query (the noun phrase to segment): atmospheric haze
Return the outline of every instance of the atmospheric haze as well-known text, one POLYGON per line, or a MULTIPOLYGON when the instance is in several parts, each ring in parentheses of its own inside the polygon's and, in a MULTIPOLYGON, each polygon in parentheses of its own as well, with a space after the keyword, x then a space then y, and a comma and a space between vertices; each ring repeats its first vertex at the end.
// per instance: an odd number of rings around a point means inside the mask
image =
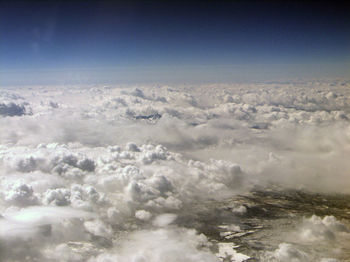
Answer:
POLYGON ((235 84, 106 86, 64 86, 3 88, 0 94, 0 261, 233 261, 321 261, 325 262, 346 261, 350 258, 349 201, 341 202, 350 192, 350 121, 350 82, 346 80, 317 79, 235 84), (294 194, 305 194, 294 206, 294 194), (332 196, 339 197, 334 203, 332 196))

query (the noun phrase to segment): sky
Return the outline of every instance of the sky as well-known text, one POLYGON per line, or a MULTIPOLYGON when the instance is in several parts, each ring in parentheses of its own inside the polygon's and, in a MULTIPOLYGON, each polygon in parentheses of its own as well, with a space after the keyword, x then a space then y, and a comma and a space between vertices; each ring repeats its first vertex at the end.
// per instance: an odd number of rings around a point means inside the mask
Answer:
POLYGON ((271 1, 104 1, 0 1, 0 85, 51 84, 165 82, 225 82, 296 77, 347 77, 350 70, 350 23, 349 8, 331 2, 271 1))

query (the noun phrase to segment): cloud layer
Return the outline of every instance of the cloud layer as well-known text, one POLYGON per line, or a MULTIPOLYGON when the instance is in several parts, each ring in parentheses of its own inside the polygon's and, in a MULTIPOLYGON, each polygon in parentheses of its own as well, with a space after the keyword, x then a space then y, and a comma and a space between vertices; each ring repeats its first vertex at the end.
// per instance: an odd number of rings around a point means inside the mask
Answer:
MULTIPOLYGON (((288 189, 299 189, 320 193, 349 193, 350 181, 348 172, 350 165, 346 157, 350 152, 350 83, 345 81, 319 81, 313 80, 271 83, 186 86, 152 86, 40 87, 21 89, 4 89, 0 94, 0 249, 3 261, 16 261, 28 256, 28 260, 47 261, 219 261, 224 254, 244 260, 248 257, 235 251, 226 254, 228 245, 217 243, 189 225, 184 227, 184 215, 196 217, 200 206, 210 201, 222 201, 239 194, 246 194, 258 186, 268 188, 272 184, 288 189), (131 246, 138 247, 136 254, 131 246)), ((324 217, 312 217, 303 221, 293 235, 304 244, 337 239, 338 234, 347 234, 347 226, 331 215, 324 217)), ((275 250, 260 256, 272 261, 308 261, 310 253, 291 243, 281 243, 275 250)), ((249 206, 237 205, 232 213, 236 217, 249 215, 249 206)), ((234 226, 236 233, 240 232, 239 226, 234 226)))

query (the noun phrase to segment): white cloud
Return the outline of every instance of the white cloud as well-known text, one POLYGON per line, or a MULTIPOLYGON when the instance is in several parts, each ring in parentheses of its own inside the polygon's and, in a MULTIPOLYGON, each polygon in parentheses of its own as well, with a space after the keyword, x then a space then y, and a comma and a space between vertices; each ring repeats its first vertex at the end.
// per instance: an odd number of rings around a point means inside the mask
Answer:
POLYGON ((286 261, 295 262, 305 262, 309 261, 309 259, 305 253, 297 249, 297 248, 290 244, 286 243, 281 243, 277 249, 269 254, 268 259, 272 261, 281 262, 288 262, 286 261))
POLYGON ((304 220, 303 224, 300 230, 299 236, 302 241, 310 242, 317 241, 335 241, 337 237, 341 234, 348 234, 350 231, 344 224, 339 221, 333 216, 326 216, 323 218, 314 215, 309 218, 304 220))
MULTIPOLYGON (((197 219, 196 207, 248 192, 256 186, 268 186, 271 182, 283 188, 307 190, 320 193, 344 192, 349 194, 350 182, 348 171, 350 166, 346 156, 350 154, 350 90, 343 86, 327 82, 289 82, 277 84, 272 83, 184 86, 95 87, 90 88, 49 87, 0 91, 0 210, 1 238, 5 247, 14 246, 13 252, 7 251, 4 256, 10 261, 23 259, 26 255, 33 260, 44 261, 48 256, 55 261, 134 261, 217 261, 218 246, 209 246, 213 241, 191 229, 179 228, 187 221, 184 212, 197 219), (133 244, 138 248, 136 253, 129 247, 133 244), (62 257, 54 256, 54 252, 63 252, 62 257)), ((304 221, 294 236, 302 244, 314 246, 321 241, 330 241, 347 234, 346 225, 330 215, 323 218, 313 217, 304 221)), ((311 255, 298 245, 283 243, 270 253, 271 261, 306 261, 311 255)), ((252 214, 244 203, 236 203, 229 214, 238 219, 252 214)), ((237 225, 234 230, 242 230, 237 225)))
POLYGON ((210 262, 216 262, 220 261, 217 257, 209 252, 208 247, 210 244, 205 236, 197 234, 194 230, 192 230, 181 228, 173 228, 171 229, 159 229, 152 231, 141 231, 133 233, 129 236, 127 241, 116 251, 103 253, 90 260, 91 262, 110 261, 126 262, 129 261, 145 261, 156 262, 167 261, 171 262, 184 261, 193 262, 197 261, 210 262))
POLYGON ((31 112, 30 108, 26 107, 27 104, 23 103, 21 104, 17 104, 13 102, 8 102, 10 103, 0 103, 0 115, 3 116, 9 116, 9 117, 26 115, 27 114, 31 114, 31 112))
POLYGON ((139 210, 135 212, 135 217, 141 220, 148 221, 152 216, 153 215, 149 212, 144 210, 139 210))

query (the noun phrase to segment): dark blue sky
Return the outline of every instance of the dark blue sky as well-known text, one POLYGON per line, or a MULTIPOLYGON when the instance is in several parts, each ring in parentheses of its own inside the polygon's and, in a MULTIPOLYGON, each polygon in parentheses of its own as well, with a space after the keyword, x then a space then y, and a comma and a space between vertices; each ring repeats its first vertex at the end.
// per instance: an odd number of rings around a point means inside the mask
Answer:
POLYGON ((272 78, 294 76, 345 75, 350 61, 350 9, 330 2, 324 2, 218 1, 118 1, 1 1, 0 6, 0 68, 1 76, 5 84, 18 83, 57 83, 58 79, 67 81, 104 82, 181 81, 232 81, 242 76, 249 78, 262 75, 272 78))

